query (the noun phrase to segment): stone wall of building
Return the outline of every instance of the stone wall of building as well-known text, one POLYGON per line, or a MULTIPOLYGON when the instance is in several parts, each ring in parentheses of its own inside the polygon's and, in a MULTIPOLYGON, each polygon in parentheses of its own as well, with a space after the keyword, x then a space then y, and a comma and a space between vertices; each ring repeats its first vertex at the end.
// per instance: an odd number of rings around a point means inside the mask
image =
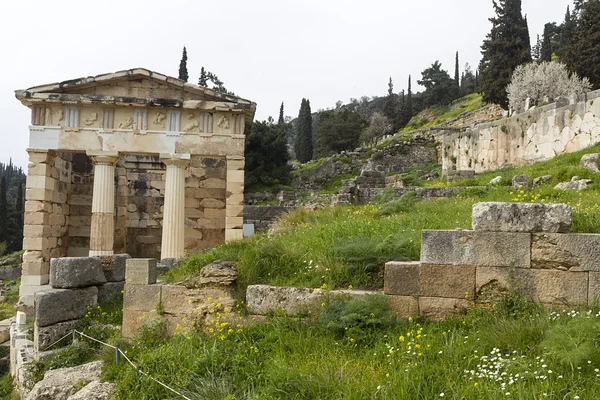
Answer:
POLYGON ((548 205, 537 203, 480 203, 473 206, 473 230, 422 231, 421 262, 390 262, 385 265, 384 292, 389 296, 392 307, 401 314, 440 317, 451 311, 464 307, 472 300, 482 300, 509 290, 518 291, 535 301, 547 304, 574 305, 592 305, 600 299, 600 269, 596 261, 600 255, 600 235, 568 233, 571 226, 571 207, 562 204, 548 205))
POLYGON ((256 206, 244 205, 244 223, 254 225, 255 232, 259 233, 268 231, 278 218, 284 214, 295 209, 297 207, 281 206, 256 206))
POLYGON ((520 113, 511 117, 476 126, 463 132, 442 135, 443 171, 446 175, 451 175, 456 171, 470 171, 480 172, 497 169, 510 165, 519 166, 549 159, 557 155, 578 151, 588 147, 600 141, 600 91, 595 91, 587 94, 584 100, 570 104, 566 102, 559 102, 520 113))

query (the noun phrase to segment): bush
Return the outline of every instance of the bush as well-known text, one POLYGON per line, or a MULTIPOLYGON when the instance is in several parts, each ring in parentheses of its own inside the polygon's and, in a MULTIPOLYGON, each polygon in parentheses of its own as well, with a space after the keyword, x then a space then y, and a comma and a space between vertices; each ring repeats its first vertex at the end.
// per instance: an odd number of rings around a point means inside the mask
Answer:
POLYGON ((379 210, 375 212, 374 216, 378 217, 383 216, 395 214, 402 212, 407 212, 413 209, 415 204, 420 200, 419 196, 414 192, 408 192, 401 196, 399 199, 390 201, 382 205, 379 210))
POLYGON ((389 310, 387 304, 387 298, 383 295, 368 295, 362 298, 350 300, 344 296, 332 296, 324 305, 320 315, 320 323, 327 329, 346 339, 352 343, 357 342, 362 342, 368 339, 369 335, 379 330, 390 327, 395 320, 395 313, 389 310))

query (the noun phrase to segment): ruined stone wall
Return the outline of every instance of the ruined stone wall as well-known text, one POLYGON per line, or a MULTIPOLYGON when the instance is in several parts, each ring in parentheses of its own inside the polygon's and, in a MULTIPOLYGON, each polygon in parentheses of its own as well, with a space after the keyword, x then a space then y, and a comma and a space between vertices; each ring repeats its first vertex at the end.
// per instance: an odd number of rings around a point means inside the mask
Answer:
POLYGON ((473 230, 423 230, 420 262, 389 262, 385 266, 384 290, 393 309, 404 315, 424 315, 438 318, 449 312, 466 306, 470 300, 482 301, 510 290, 519 292, 535 301, 546 304, 575 305, 592 305, 600 299, 600 269, 596 261, 600 256, 600 235, 567 233, 571 226, 571 207, 562 204, 548 205, 532 203, 480 203, 473 206, 473 230))
POLYGON ((406 141, 400 142, 377 151, 373 153, 367 164, 366 169, 385 173, 392 172, 401 172, 407 169, 421 165, 436 164, 439 162, 438 157, 437 145, 435 140, 421 136, 417 136, 406 141))
POLYGON ((281 206, 256 206, 244 205, 244 223, 254 225, 255 232, 267 232, 270 228, 280 216, 295 209, 297 207, 281 206))
POLYGON ((519 166, 549 159, 557 155, 578 151, 588 147, 600 141, 600 91, 588 93, 585 100, 573 104, 555 103, 531 110, 489 123, 478 125, 461 133, 444 135, 442 139, 443 145, 443 171, 445 175, 452 175, 454 171, 464 171, 468 170, 479 172, 498 169, 510 165, 519 166))

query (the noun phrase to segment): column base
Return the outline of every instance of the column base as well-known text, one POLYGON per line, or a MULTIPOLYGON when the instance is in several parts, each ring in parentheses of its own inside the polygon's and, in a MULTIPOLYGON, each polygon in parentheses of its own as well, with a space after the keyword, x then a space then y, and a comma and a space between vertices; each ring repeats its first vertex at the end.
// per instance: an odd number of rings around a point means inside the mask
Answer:
POLYGON ((89 257, 108 256, 114 255, 114 251, 110 250, 90 250, 89 253, 89 257))

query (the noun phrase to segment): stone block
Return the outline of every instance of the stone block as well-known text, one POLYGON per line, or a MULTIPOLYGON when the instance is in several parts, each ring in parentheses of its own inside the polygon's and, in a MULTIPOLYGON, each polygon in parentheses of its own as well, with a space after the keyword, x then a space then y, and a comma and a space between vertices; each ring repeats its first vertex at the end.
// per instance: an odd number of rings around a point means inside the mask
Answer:
POLYGON ((117 254, 112 256, 114 261, 111 266, 112 268, 103 267, 103 271, 107 281, 110 282, 114 282, 125 281, 126 269, 126 261, 132 257, 128 254, 117 254))
POLYGON ((527 190, 529 187, 529 179, 527 176, 523 175, 515 175, 512 179, 512 186, 514 190, 527 190))
POLYGON ((419 294, 419 262, 399 262, 393 261, 385 264, 384 281, 384 293, 388 295, 409 296, 415 296, 419 294))
POLYGON ((11 319, 6 319, 1 321, 0 322, 0 343, 4 343, 10 340, 10 335, 11 323, 12 323, 11 319))
POLYGON ((476 269, 474 266, 439 265, 421 264, 419 272, 419 287, 421 296, 464 299, 474 294, 476 269))
POLYGON ((419 297, 419 310, 421 315, 434 319, 442 319, 449 315, 449 314, 458 312, 468 306, 468 301, 464 299, 445 298, 429 297, 419 297))
POLYGON ((98 290, 95 286, 82 289, 53 289, 36 293, 34 298, 35 306, 35 321, 38 326, 42 327, 83 317, 87 312, 89 307, 94 307, 97 303, 98 290))
POLYGON ((593 306, 600 304, 600 272, 589 272, 589 280, 588 301, 588 305, 593 306))
POLYGON ((22 325, 26 324, 26 320, 27 318, 26 313, 19 311, 17 311, 16 316, 16 321, 17 325, 22 325))
POLYGON ((488 285, 493 284, 504 288, 518 291, 538 302, 550 304, 577 305, 588 304, 589 272, 580 272, 553 270, 508 268, 478 267, 476 275, 476 289, 478 293, 485 289, 488 285))
POLYGON ((422 230, 421 260, 423 264, 489 266, 530 268, 530 247, 531 235, 527 233, 468 231, 457 230, 451 231, 444 231, 422 230))
POLYGON ((114 299, 119 297, 124 289, 125 281, 119 282, 107 282, 104 284, 98 286, 98 303, 100 304, 109 302, 114 299))
POLYGON ((593 271, 600 272, 600 234, 585 234, 573 233, 569 234, 547 233, 532 234, 531 257, 532 268, 551 269, 556 269, 566 271, 593 271))
POLYGON ((142 311, 151 311, 156 310, 158 305, 161 300, 161 284, 145 285, 139 285, 126 283, 124 289, 123 309, 142 311))
POLYGON ((583 155, 580 161, 580 168, 588 169, 597 172, 599 171, 600 159, 600 154, 598 153, 594 153, 592 154, 587 154, 583 155))
POLYGON ((413 317, 419 315, 419 301, 417 297, 407 296, 387 295, 388 301, 388 307, 393 311, 397 313, 399 317, 413 317))
POLYGON ((569 232, 572 224, 572 210, 570 206, 563 204, 521 203, 484 202, 474 204, 472 210, 472 226, 474 231, 515 232, 538 232, 561 233, 569 232))
POLYGON ((156 310, 148 311, 141 311, 124 308, 123 313, 122 334, 123 338, 133 338, 136 334, 139 329, 149 324, 152 324, 161 319, 161 317, 157 314, 156 310))
POLYGON ((49 223, 50 218, 50 214, 42 212, 25 212, 24 215, 24 224, 27 225, 48 225, 49 223))
POLYGON ((69 321, 61 322, 48 326, 40 326, 36 323, 34 326, 34 348, 35 352, 46 351, 48 347, 76 328, 78 321, 77 319, 69 321))
POLYGON ((102 266, 99 258, 93 257, 66 257, 51 259, 50 266, 50 285, 54 288, 76 288, 93 286, 105 283, 106 279, 102 270, 102 266))
POLYGON ((12 267, 14 266, 9 266, 5 267, 0 267, 0 280, 15 280, 21 278, 22 272, 22 267, 20 266, 12 267))
POLYGON ((238 277, 238 272, 233 262, 223 261, 217 261, 202 268, 200 272, 200 285, 230 286, 234 284, 238 277))
POLYGON ((155 259, 130 258, 126 260, 126 275, 125 279, 128 284, 148 285, 156 283, 157 273, 157 260, 155 259))
POLYGON ((248 309, 251 314, 265 315, 276 310, 281 309, 286 315, 293 316, 300 314, 304 314, 318 306, 318 303, 323 300, 321 291, 307 288, 279 287, 264 285, 251 285, 247 287, 246 300, 248 309))

